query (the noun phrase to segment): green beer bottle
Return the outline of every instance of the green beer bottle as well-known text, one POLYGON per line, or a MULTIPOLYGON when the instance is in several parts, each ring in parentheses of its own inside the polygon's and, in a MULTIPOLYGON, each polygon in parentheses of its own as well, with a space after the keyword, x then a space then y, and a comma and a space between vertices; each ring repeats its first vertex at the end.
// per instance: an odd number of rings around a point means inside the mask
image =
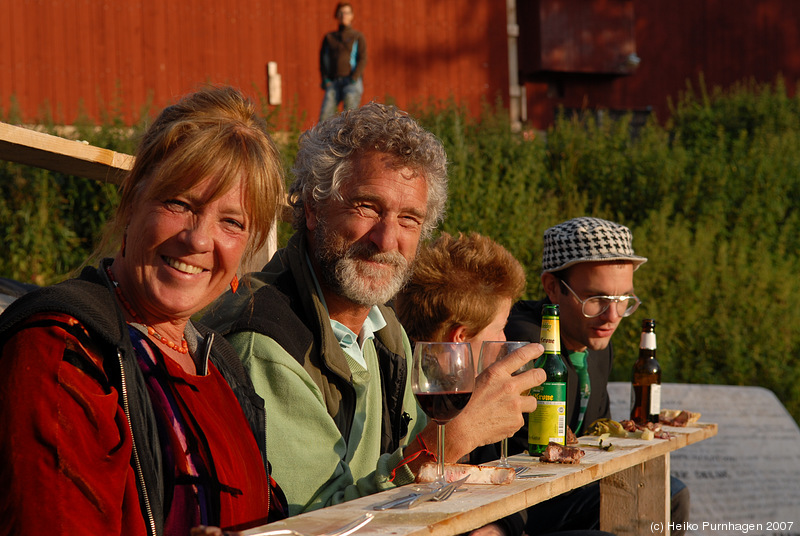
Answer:
POLYGON ((540 341, 544 348, 544 353, 535 361, 535 367, 544 369, 548 379, 542 384, 532 389, 531 394, 537 398, 537 407, 535 412, 529 414, 529 453, 533 456, 540 456, 550 441, 564 445, 566 432, 566 393, 567 369, 561 356, 560 341, 559 305, 547 304, 543 306, 540 341))

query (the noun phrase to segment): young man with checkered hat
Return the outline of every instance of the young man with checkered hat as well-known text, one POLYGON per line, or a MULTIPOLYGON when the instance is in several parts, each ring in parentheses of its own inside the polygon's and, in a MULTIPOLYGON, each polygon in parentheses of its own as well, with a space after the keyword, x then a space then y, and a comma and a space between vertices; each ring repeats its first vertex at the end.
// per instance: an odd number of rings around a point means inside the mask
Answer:
MULTIPOLYGON (((631 231, 623 225, 594 217, 578 217, 545 230, 544 237, 542 283, 547 297, 539 301, 519 301, 512 309, 505 331, 508 340, 523 340, 539 342, 542 308, 545 303, 559 304, 562 354, 568 370, 567 393, 567 423, 577 435, 582 435, 595 419, 611 417, 607 386, 613 362, 612 337, 622 319, 633 314, 641 303, 634 290, 633 274, 648 259, 634 254, 631 231)), ((599 522, 599 485, 595 483, 558 497, 529 509, 527 533, 532 536, 558 530, 598 528, 599 522)), ((684 484, 672 478, 672 522, 688 521, 689 493, 684 484)), ((518 451, 527 448, 527 426, 515 436, 514 442, 518 451)))

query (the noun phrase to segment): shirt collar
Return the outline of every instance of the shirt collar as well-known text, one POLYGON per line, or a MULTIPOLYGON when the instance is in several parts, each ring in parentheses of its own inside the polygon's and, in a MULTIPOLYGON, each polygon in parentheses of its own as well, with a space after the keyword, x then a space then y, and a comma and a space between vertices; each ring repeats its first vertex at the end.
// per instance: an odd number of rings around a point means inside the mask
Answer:
POLYGON ((330 319, 330 324, 337 339, 342 347, 349 346, 358 343, 358 347, 363 347, 364 341, 374 338, 376 332, 383 328, 387 325, 386 321, 380 310, 377 306, 372 306, 369 313, 362 326, 361 332, 358 336, 353 331, 343 324, 333 319, 330 319))
MULTIPOLYGON (((378 306, 374 305, 371 308, 362 326, 360 334, 356 334, 349 328, 343 324, 329 317, 329 321, 333 332, 342 349, 361 363, 363 360, 362 351, 363 345, 366 341, 374 338, 376 332, 385 327, 387 323, 378 306)), ((316 290, 322 304, 327 312, 327 307, 324 296, 315 273, 308 253, 306 251, 306 258, 316 290)))

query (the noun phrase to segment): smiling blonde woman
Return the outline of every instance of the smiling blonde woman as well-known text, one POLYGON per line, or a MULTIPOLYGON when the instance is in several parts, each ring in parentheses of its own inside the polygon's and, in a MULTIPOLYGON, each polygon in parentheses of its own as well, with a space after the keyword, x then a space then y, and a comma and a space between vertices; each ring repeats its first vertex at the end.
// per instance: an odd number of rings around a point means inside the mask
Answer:
POLYGON ((0 511, 4 512, 3 529, 15 534, 186 534, 199 524, 235 527, 260 524, 286 516, 285 498, 270 476, 264 445, 265 410, 235 354, 223 338, 190 320, 229 286, 236 287, 236 273, 244 253, 265 240, 283 190, 279 155, 253 105, 233 88, 208 88, 192 94, 164 110, 144 135, 134 167, 122 185, 121 205, 100 250, 115 244, 114 256, 83 270, 78 278, 25 295, 13 303, 0 318, 0 428, 4 435, 0 448, 0 511))

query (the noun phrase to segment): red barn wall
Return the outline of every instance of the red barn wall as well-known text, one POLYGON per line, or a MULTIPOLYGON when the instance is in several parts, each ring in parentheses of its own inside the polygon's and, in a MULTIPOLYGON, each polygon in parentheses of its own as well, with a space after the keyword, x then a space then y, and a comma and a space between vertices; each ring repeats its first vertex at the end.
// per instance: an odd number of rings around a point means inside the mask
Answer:
MULTIPOLYGON (((738 81, 774 82, 779 74, 783 76, 790 94, 794 94, 796 82, 800 75, 800 2, 792 0, 526 0, 520 0, 520 41, 527 44, 520 49, 521 80, 525 82, 529 117, 534 127, 544 128, 552 123, 555 111, 560 106, 571 108, 634 110, 652 109, 661 121, 668 117, 668 96, 674 103, 690 82, 697 93, 701 75, 708 88, 727 87, 738 81), (610 75, 598 65, 595 73, 577 70, 546 71, 535 64, 543 55, 541 34, 549 19, 564 20, 551 14, 561 11, 586 11, 587 5, 600 12, 594 16, 603 21, 629 3, 633 5, 633 36, 636 54, 642 61, 630 74, 610 75)), ((585 26, 573 21, 574 25, 563 32, 564 43, 577 43, 585 26)), ((608 47, 602 42, 603 28, 594 27, 595 42, 584 45, 587 49, 608 47)), ((613 45, 621 49, 624 42, 620 41, 613 45)))
MULTIPOLYGON (((50 108, 57 122, 73 123, 81 108, 94 119, 107 110, 120 110, 127 122, 136 119, 149 98, 155 111, 205 82, 237 85, 253 97, 267 96, 267 62, 276 61, 281 76, 284 111, 293 107, 306 118, 300 125, 306 127, 316 122, 322 97, 317 59, 323 34, 336 28, 333 0, 0 0, 0 117, 11 109, 14 98, 26 121, 40 120, 40 110, 50 108)), ((354 0, 354 27, 366 35, 368 52, 364 101, 392 98, 400 107, 453 95, 477 112, 481 99, 508 94, 508 73, 505 0, 425 0, 379 1, 354 0)))
MULTIPOLYGON (((155 111, 205 82, 237 85, 253 97, 267 96, 267 62, 276 61, 282 81, 283 117, 296 110, 302 129, 316 122, 322 96, 318 71, 318 51, 323 34, 335 28, 332 0, 0 0, 0 119, 16 107, 26 122, 42 120, 42 110, 49 109, 57 122, 72 123, 82 110, 94 119, 106 112, 121 113, 126 121, 136 120, 147 103, 155 111)), ((800 72, 800 0, 517 0, 520 78, 525 87, 528 121, 535 129, 549 126, 559 105, 570 108, 652 109, 662 121, 668 115, 668 97, 675 98, 702 74, 709 89, 749 78, 769 83, 782 73, 792 95, 800 72), (619 68, 613 59, 632 50, 642 60, 636 69, 619 68)), ((401 107, 452 96, 477 113, 482 100, 493 102, 499 94, 508 103, 508 35, 505 0, 354 0, 355 27, 366 34, 368 49, 364 101, 391 99, 401 107)))

